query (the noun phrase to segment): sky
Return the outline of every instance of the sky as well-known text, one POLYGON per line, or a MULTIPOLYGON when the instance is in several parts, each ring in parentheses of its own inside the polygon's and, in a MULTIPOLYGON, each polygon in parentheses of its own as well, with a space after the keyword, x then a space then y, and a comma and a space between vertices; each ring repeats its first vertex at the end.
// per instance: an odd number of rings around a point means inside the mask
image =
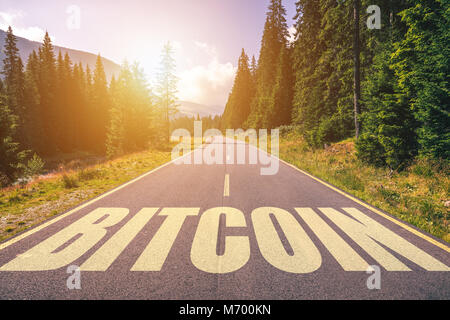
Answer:
MULTIPOLYGON (((265 20, 265 16, 270 0, 99 0, 0 0, 0 29, 5 30, 11 24, 16 35, 35 41, 41 41, 47 29, 55 45, 81 50, 101 55, 119 64, 126 60, 130 62, 138 61, 152 84, 158 70, 162 47, 167 41, 171 42, 176 51, 177 73, 179 79, 179 99, 214 106, 224 106, 232 86, 239 56, 243 47, 249 56, 258 55, 265 20)), ((288 25, 292 27, 295 13, 295 0, 283 0, 287 12, 288 25)))

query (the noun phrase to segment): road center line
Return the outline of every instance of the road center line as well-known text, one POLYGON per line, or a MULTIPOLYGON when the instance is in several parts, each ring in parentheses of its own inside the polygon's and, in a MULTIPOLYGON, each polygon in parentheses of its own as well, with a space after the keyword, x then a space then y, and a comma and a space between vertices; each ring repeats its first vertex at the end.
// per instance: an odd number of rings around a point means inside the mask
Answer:
POLYGON ((228 174, 225 175, 224 190, 224 197, 229 197, 230 195, 230 175, 228 174))

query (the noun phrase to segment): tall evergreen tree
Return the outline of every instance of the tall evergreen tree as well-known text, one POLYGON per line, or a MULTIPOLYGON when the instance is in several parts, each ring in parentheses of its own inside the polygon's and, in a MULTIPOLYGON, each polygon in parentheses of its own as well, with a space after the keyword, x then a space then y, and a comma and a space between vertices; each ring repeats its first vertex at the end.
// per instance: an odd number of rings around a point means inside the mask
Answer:
MULTIPOLYGON (((353 18, 353 1, 337 1, 325 0, 315 1, 299 0, 297 4, 297 30, 298 36, 295 42, 295 51, 294 55, 296 78, 293 119, 295 123, 301 127, 307 141, 312 145, 321 146, 325 143, 334 142, 350 136, 355 128, 353 107, 354 99, 353 18)), ((361 57, 364 62, 367 53, 366 49, 361 51, 361 57)), ((363 44, 362 48, 367 48, 363 44)))
MULTIPOLYGON (((118 81, 113 77, 111 81, 109 90, 112 104, 110 109, 109 118, 109 124, 107 133, 106 148, 106 153, 109 159, 111 158, 122 155, 124 152, 125 129, 124 116, 124 111, 121 107, 121 94, 120 90, 122 90, 119 85, 121 80, 118 81)), ((123 68, 121 72, 121 77, 123 77, 123 68)))
POLYGON ((91 113, 94 115, 93 120, 93 128, 92 128, 94 148, 95 151, 104 153, 105 149, 106 136, 107 132, 106 132, 109 121, 109 115, 110 101, 108 91, 106 76, 103 65, 101 56, 97 55, 96 66, 94 71, 92 89, 92 105, 93 109, 91 113))
POLYGON ((372 64, 363 83, 363 99, 364 111, 362 117, 362 133, 357 143, 358 157, 365 162, 379 166, 388 166, 393 169, 402 169, 417 153, 418 148, 416 131, 418 123, 414 118, 413 112, 406 92, 400 88, 398 79, 392 67, 393 63, 392 58, 397 42, 404 38, 406 31, 406 27, 397 14, 409 6, 406 0, 392 2, 388 0, 381 0, 378 4, 382 11, 382 30, 372 30, 368 36, 368 43, 371 48, 373 57, 371 60, 372 64))
POLYGON ((291 55, 291 49, 287 47, 283 46, 280 55, 277 69, 276 82, 272 94, 271 105, 269 109, 268 122, 271 129, 283 125, 289 125, 292 121, 292 108, 293 98, 294 78, 293 65, 291 55))
POLYGON ((174 52, 172 46, 169 41, 163 48, 160 73, 158 75, 158 80, 156 88, 156 93, 158 94, 160 107, 162 108, 162 120, 165 126, 165 130, 167 130, 167 134, 165 138, 168 142, 170 135, 170 119, 177 111, 178 104, 177 103, 177 87, 178 79, 175 74, 176 66, 173 56, 174 52))
POLYGON ((255 83, 256 85, 257 68, 258 68, 257 66, 257 62, 255 57, 253 54, 251 63, 250 67, 250 71, 252 76, 255 83))
POLYGON ((19 108, 17 99, 18 83, 19 72, 22 72, 22 69, 19 70, 19 50, 17 47, 17 39, 13 32, 11 27, 9 27, 6 36, 5 40, 4 49, 5 58, 3 60, 3 69, 1 73, 4 77, 4 83, 6 90, 7 97, 6 95, 8 105, 11 110, 17 114, 19 112, 18 108, 19 108))
POLYGON ((450 52, 450 28, 450 2, 445 0, 410 0, 411 7, 401 12, 402 18, 408 29, 404 39, 398 43, 394 58, 394 68, 399 80, 400 87, 407 94, 413 109, 414 115, 419 122, 418 136, 421 154, 437 158, 450 159, 450 112, 449 108, 450 52))
POLYGON ((55 154, 58 149, 58 132, 57 128, 58 124, 58 108, 55 95, 57 82, 56 73, 56 63, 54 49, 50 37, 47 31, 43 44, 39 50, 39 59, 40 63, 39 70, 39 78, 38 85, 40 101, 39 106, 45 137, 42 138, 47 141, 44 152, 47 154, 55 154))
POLYGON ((320 95, 325 91, 324 83, 319 74, 319 60, 325 49, 325 44, 322 38, 318 38, 321 27, 322 13, 319 1, 314 1, 300 0, 297 3, 296 27, 298 36, 295 42, 294 51, 295 84, 294 99, 293 122, 300 127, 305 137, 309 137, 312 130, 317 127, 320 122, 320 117, 322 107, 320 103, 323 99, 320 95))
POLYGON ((153 98, 149 89, 142 71, 137 64, 130 67, 128 63, 124 63, 122 67, 120 75, 116 81, 115 77, 111 82, 110 89, 112 104, 110 111, 110 118, 107 136, 106 150, 108 157, 115 157, 127 152, 139 151, 148 147, 153 138, 154 130, 154 113, 153 98))
POLYGON ((9 27, 6 35, 4 49, 3 51, 5 55, 3 62, 3 68, 1 73, 4 77, 4 81, 6 98, 6 102, 11 111, 17 118, 17 124, 16 137, 21 144, 26 144, 27 139, 24 125, 25 109, 24 101, 25 95, 25 78, 23 68, 24 68, 23 63, 19 55, 19 50, 17 47, 17 39, 13 33, 11 27, 9 27))
POLYGON ((286 11, 281 0, 271 0, 268 10, 264 30, 261 46, 257 75, 257 88, 256 95, 252 103, 251 113, 247 122, 247 126, 257 128, 269 127, 268 115, 273 104, 272 95, 276 79, 277 68, 273 68, 278 64, 282 47, 287 46, 288 29, 286 19, 286 11))
POLYGON ((223 123, 222 125, 223 129, 234 129, 243 128, 244 122, 248 119, 251 109, 251 103, 254 97, 255 91, 255 85, 249 64, 249 59, 243 48, 238 64, 238 68, 234 84, 226 106, 223 118, 223 123))
POLYGON ((27 148, 31 149, 40 154, 44 148, 45 143, 42 138, 44 136, 41 116, 39 108, 40 97, 37 83, 39 78, 39 62, 38 57, 35 51, 34 51, 29 55, 25 71, 25 87, 24 106, 26 106, 23 118, 24 126, 27 138, 27 148))
POLYGON ((6 104, 7 100, 5 96, 0 96, 0 187, 14 181, 17 176, 17 173, 21 163, 24 159, 27 153, 19 151, 19 143, 14 138, 17 127, 17 118, 6 104))
POLYGON ((54 127, 55 142, 57 145, 58 149, 64 152, 70 152, 70 135, 72 131, 70 127, 71 111, 67 99, 69 92, 70 70, 66 70, 63 56, 61 51, 59 51, 56 63, 56 72, 57 80, 54 94, 55 96, 55 107, 53 116, 55 120, 54 127))

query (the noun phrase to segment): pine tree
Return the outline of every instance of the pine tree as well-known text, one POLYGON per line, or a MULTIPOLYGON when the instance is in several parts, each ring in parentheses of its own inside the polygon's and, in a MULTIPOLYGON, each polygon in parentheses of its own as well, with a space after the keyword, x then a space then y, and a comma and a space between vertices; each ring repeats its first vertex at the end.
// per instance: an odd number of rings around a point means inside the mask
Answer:
POLYGON ((143 71, 137 62, 131 68, 132 83, 131 83, 129 95, 129 106, 133 112, 132 115, 133 116, 128 125, 130 135, 128 135, 128 144, 131 145, 131 140, 136 148, 134 149, 139 151, 148 148, 150 143, 155 141, 155 133, 158 128, 155 124, 156 122, 156 115, 153 95, 149 87, 143 71))
POLYGON ((256 95, 252 103, 250 115, 247 122, 247 127, 262 128, 269 128, 269 121, 268 117, 270 109, 273 104, 272 94, 275 86, 277 68, 273 68, 278 64, 282 47, 287 46, 288 29, 285 16, 286 12, 281 0, 271 0, 268 10, 262 41, 258 65, 257 78, 257 88, 256 95))
POLYGON ((257 69, 258 68, 255 56, 253 54, 251 63, 250 67, 250 71, 253 79, 256 85, 257 69))
POLYGON ((398 85, 398 82, 393 71, 390 67, 391 63, 392 50, 393 44, 388 42, 383 47, 375 57, 372 76, 369 81, 365 83, 364 97, 364 101, 366 108, 362 118, 363 129, 362 134, 357 143, 358 157, 365 162, 371 164, 378 166, 387 166, 395 170, 401 170, 417 153, 417 137, 415 132, 417 125, 407 98, 398 85))
POLYGON ((109 116, 110 101, 109 97, 106 77, 101 56, 98 55, 93 77, 92 92, 92 108, 93 106, 92 114, 94 115, 92 131, 93 135, 93 149, 98 152, 105 153, 105 146, 109 116))
POLYGON ((108 130, 107 132, 106 149, 106 153, 109 159, 124 154, 125 128, 125 117, 123 108, 121 107, 122 95, 123 86, 121 84, 124 78, 125 67, 126 69, 128 65, 123 65, 120 76, 117 82, 114 76, 111 81, 109 91, 111 99, 112 105, 110 109, 108 130))
POLYGON ((17 39, 13 32, 11 27, 9 27, 6 36, 5 40, 4 49, 5 58, 3 60, 3 69, 1 73, 4 77, 4 84, 6 88, 7 102, 10 109, 17 115, 19 112, 19 108, 17 99, 18 83, 19 70, 19 60, 19 50, 17 47, 17 39))
POLYGON ((106 146, 106 153, 109 158, 113 158, 124 154, 124 125, 123 123, 124 119, 123 110, 116 105, 114 105, 110 111, 110 123, 108 129, 107 139, 106 146))
POLYGON ((37 55, 34 50, 29 56, 28 59, 25 72, 25 88, 24 90, 25 94, 23 103, 26 107, 23 119, 27 138, 27 148, 31 149, 40 154, 44 148, 44 144, 42 137, 44 136, 42 124, 42 119, 39 110, 39 104, 40 98, 37 83, 39 75, 39 63, 37 55))
POLYGON ((416 156, 418 147, 416 130, 418 124, 414 117, 407 94, 404 90, 400 88, 398 79, 392 67, 393 63, 392 55, 395 51, 396 43, 404 38, 406 31, 406 26, 396 15, 408 6, 407 0, 403 1, 392 2, 385 0, 378 3, 382 10, 382 22, 383 28, 379 30, 374 30, 369 33, 367 40, 372 51, 372 57, 370 57, 371 66, 368 70, 366 79, 363 83, 363 97, 362 101, 364 108, 362 119, 362 134, 356 145, 358 152, 358 157, 365 162, 378 166, 387 166, 395 170, 401 170, 416 156))
MULTIPOLYGON (((321 106, 320 102, 324 99, 318 95, 323 93, 325 89, 319 73, 319 60, 325 49, 325 45, 323 39, 319 38, 319 34, 321 27, 322 13, 319 1, 313 1, 301 0, 297 2, 296 28, 298 35, 294 48, 294 67, 296 71, 295 75, 296 79, 294 94, 294 99, 293 122, 300 127, 303 134, 306 138, 310 138, 310 132, 317 127, 320 122, 321 106)), ((312 139, 307 139, 310 143, 312 139)))
POLYGON ((46 141, 44 153, 49 154, 55 154, 58 149, 58 142, 59 138, 57 134, 58 114, 58 107, 56 103, 56 64, 54 50, 51 40, 47 31, 43 44, 39 49, 39 78, 38 85, 40 101, 39 106, 43 127, 44 135, 43 139, 46 141))
POLYGON ((53 116, 55 120, 54 127, 55 142, 56 142, 58 149, 66 153, 71 151, 69 143, 70 139, 70 118, 71 120, 70 108, 67 103, 69 80, 69 75, 65 67, 63 56, 61 51, 59 51, 56 63, 56 74, 57 78, 55 90, 55 107, 53 116))
POLYGON ((283 45, 280 55, 277 69, 276 82, 272 95, 272 104, 270 107, 268 123, 270 128, 275 128, 284 125, 289 125, 292 121, 292 107, 293 99, 294 77, 293 67, 291 55, 291 50, 283 45))
POLYGON ((26 152, 19 152, 19 143, 14 140, 15 133, 17 126, 17 116, 14 115, 12 111, 6 104, 7 98, 4 96, 0 96, 0 186, 4 186, 14 181, 17 177, 20 166, 26 156, 26 152))
POLYGON ((15 95, 16 106, 15 107, 15 113, 18 117, 18 121, 17 138, 22 146, 29 146, 29 136, 31 133, 27 130, 27 126, 26 119, 28 110, 28 106, 26 103, 27 88, 26 85, 26 78, 24 70, 24 66, 22 60, 19 55, 17 61, 16 72, 15 95))
POLYGON ((1 73, 4 77, 4 83, 6 91, 6 102, 11 111, 17 118, 17 124, 16 137, 21 144, 27 144, 27 135, 25 127, 24 118, 26 116, 26 112, 24 103, 25 93, 25 77, 23 69, 24 68, 22 60, 19 55, 19 51, 17 47, 17 39, 13 33, 11 27, 9 27, 6 36, 4 50, 5 57, 3 61, 3 69, 1 73))
POLYGON ((162 55, 161 68, 158 77, 156 92, 158 94, 160 107, 162 108, 162 116, 163 122, 167 131, 167 135, 165 135, 165 140, 168 141, 170 136, 170 119, 177 111, 177 91, 178 93, 177 86, 178 80, 175 74, 176 67, 174 58, 173 57, 174 52, 170 42, 164 46, 162 55))
POLYGON ((121 72, 118 79, 113 78, 110 85, 110 94, 112 102, 112 106, 110 110, 110 118, 107 136, 106 150, 108 157, 114 157, 125 153, 143 150, 148 147, 153 138, 154 130, 154 113, 153 98, 147 84, 143 72, 136 63, 131 67, 125 62, 122 67, 121 72))
POLYGON ((122 66, 119 77, 117 81, 113 78, 110 85, 110 93, 112 104, 110 111, 109 118, 110 119, 107 133, 106 150, 107 156, 111 158, 125 154, 127 123, 132 110, 126 110, 130 113, 127 114, 123 104, 127 97, 128 86, 131 81, 131 72, 128 63, 125 62, 122 66))
POLYGON ((404 39, 398 44, 394 57, 394 68, 399 80, 400 87, 407 94, 413 109, 414 115, 419 122, 419 132, 420 154, 436 158, 449 159, 450 155, 450 117, 449 104, 450 46, 450 32, 448 27, 450 23, 450 2, 441 0, 410 0, 411 7, 401 12, 402 19, 405 23, 408 29, 404 39))
POLYGON ((251 104, 255 94, 255 84, 249 65, 249 59, 243 48, 238 64, 238 69, 233 87, 227 103, 223 117, 223 123, 222 125, 223 129, 237 129, 243 127, 244 123, 249 117, 251 109, 251 104))
MULTIPOLYGON (((325 0, 315 1, 299 0, 297 4, 297 27, 298 36, 295 43, 294 61, 295 61, 296 78, 293 119, 295 124, 301 127, 306 140, 313 146, 321 146, 325 143, 336 142, 353 134, 355 128, 354 119, 354 65, 353 42, 353 1, 337 1, 325 0)), ((361 52, 363 67, 366 60, 367 50, 361 52)), ((366 49, 366 45, 362 43, 361 47, 366 49)))

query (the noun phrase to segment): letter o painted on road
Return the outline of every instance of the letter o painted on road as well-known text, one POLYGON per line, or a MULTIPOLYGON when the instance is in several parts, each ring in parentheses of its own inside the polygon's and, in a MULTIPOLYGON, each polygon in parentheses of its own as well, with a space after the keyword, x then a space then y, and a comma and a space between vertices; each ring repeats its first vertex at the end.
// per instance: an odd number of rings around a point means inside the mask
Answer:
POLYGON ((287 211, 282 209, 266 207, 257 209, 252 212, 252 220, 258 244, 262 255, 273 266, 283 271, 300 274, 311 273, 319 269, 322 263, 322 259, 319 251, 296 219, 287 211), (274 215, 286 237, 294 253, 292 256, 287 253, 271 219, 271 214, 274 215))

